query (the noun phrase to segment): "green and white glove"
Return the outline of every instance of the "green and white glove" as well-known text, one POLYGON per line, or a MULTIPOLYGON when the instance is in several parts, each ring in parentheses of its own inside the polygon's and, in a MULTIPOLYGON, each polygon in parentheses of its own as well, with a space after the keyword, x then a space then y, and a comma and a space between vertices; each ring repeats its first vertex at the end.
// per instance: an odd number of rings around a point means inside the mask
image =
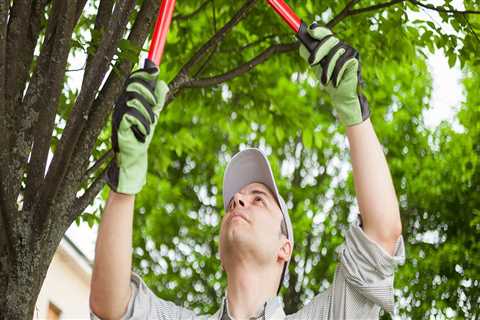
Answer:
POLYGON ((113 191, 128 194, 136 194, 141 190, 146 181, 148 160, 147 153, 149 145, 152 139, 159 115, 164 105, 166 95, 169 89, 165 82, 158 80, 159 71, 155 66, 134 71, 126 80, 123 91, 116 102, 112 118, 112 141, 115 157, 107 170, 106 181, 113 191))
POLYGON ((360 123, 369 118, 370 114, 366 98, 361 94, 360 89, 362 83, 360 62, 358 52, 353 48, 337 39, 330 30, 313 23, 307 30, 311 37, 319 41, 318 45, 311 55, 305 46, 301 45, 300 50, 300 54, 313 68, 323 88, 330 94, 335 112, 340 122, 346 126, 352 126, 360 123))

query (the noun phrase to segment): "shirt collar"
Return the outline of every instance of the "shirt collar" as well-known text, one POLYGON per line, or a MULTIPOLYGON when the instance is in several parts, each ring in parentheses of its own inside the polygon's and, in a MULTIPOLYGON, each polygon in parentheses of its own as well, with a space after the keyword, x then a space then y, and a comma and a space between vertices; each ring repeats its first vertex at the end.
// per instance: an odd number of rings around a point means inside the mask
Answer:
MULTIPOLYGON (((257 311, 254 317, 249 318, 251 319, 260 320, 267 320, 271 319, 273 315, 277 312, 277 310, 284 314, 282 301, 281 297, 277 296, 276 297, 272 297, 268 299, 263 303, 257 311)), ((218 320, 235 320, 230 314, 228 309, 227 296, 226 292, 222 301, 220 309, 218 315, 218 320)))

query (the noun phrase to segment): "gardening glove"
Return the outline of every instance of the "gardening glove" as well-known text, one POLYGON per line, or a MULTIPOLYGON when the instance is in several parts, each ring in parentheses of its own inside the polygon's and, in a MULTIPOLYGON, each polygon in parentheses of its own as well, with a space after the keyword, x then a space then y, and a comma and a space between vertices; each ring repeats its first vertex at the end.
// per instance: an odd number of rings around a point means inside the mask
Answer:
POLYGON ((133 72, 127 79, 122 93, 116 101, 112 119, 112 143, 115 156, 107 171, 106 178, 108 184, 113 191, 128 194, 136 194, 141 190, 146 181, 148 160, 147 155, 148 148, 153 136, 155 127, 158 121, 158 117, 164 105, 168 87, 166 83, 157 79, 159 72, 157 67, 149 67, 133 72))
POLYGON ((335 112, 340 122, 346 126, 352 126, 360 123, 366 120, 370 115, 367 100, 360 90, 363 82, 361 76, 361 71, 358 52, 353 48, 337 39, 330 30, 313 23, 307 30, 310 36, 319 41, 317 46, 313 53, 310 53, 305 46, 301 45, 300 50, 300 54, 313 68, 323 88, 330 94, 335 112))

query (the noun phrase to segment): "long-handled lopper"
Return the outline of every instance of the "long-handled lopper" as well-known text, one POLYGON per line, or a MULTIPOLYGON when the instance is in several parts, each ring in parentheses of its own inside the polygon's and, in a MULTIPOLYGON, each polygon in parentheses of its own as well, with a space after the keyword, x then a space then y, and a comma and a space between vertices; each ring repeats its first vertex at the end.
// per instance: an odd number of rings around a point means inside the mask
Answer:
POLYGON ((153 34, 149 49, 148 56, 144 63, 145 68, 154 66, 158 67, 160 63, 162 57, 166 39, 169 28, 171 22, 173 11, 175 6, 176 0, 163 0, 160 7, 155 25, 153 34))

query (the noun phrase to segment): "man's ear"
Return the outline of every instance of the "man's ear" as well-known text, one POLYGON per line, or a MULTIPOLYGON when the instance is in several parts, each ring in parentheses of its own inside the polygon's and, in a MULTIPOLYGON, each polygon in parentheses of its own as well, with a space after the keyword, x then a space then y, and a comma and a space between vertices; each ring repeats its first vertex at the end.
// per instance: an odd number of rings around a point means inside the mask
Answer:
POLYGON ((291 241, 285 238, 284 238, 281 246, 279 249, 277 257, 277 261, 283 263, 289 260, 292 253, 292 248, 291 241))

